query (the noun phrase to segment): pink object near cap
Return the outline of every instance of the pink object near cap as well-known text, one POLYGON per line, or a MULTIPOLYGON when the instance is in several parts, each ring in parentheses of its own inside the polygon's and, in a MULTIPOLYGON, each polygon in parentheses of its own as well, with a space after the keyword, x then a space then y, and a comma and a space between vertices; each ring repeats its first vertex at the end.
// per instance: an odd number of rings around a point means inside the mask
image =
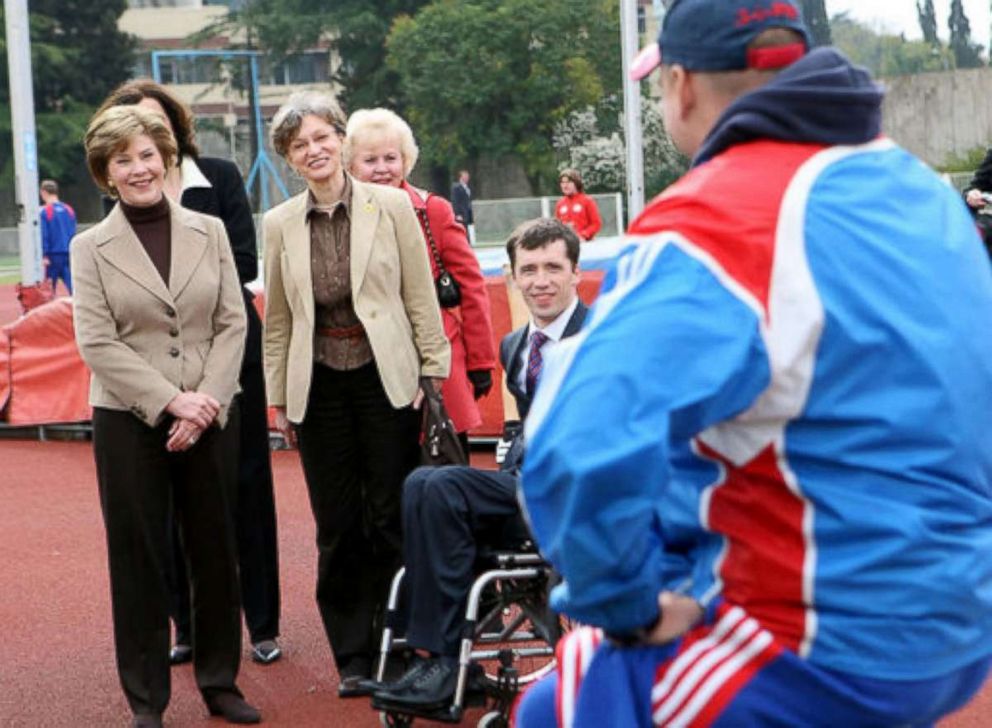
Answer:
POLYGON ((661 53, 659 43, 652 43, 641 50, 633 59, 628 70, 628 75, 631 80, 635 81, 639 81, 646 77, 661 64, 661 53))

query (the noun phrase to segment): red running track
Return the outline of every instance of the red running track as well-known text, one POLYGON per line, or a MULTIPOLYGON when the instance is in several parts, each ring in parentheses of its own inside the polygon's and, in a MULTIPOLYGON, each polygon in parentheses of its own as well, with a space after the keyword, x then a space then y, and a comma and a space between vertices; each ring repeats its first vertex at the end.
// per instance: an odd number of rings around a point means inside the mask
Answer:
MULTIPOLYGON (((0 440, 0 629, 0 726, 7 728, 127 726, 129 716, 115 673, 104 535, 89 443, 0 440)), ((290 728, 371 728, 379 723, 365 700, 340 701, 336 695, 337 679, 313 600, 315 569, 314 529, 296 452, 273 452, 277 494, 283 605, 281 642, 286 656, 279 662, 263 668, 244 658, 239 686, 261 708, 266 725, 290 728)), ((173 697, 165 720, 170 727, 221 725, 219 719, 209 719, 197 693, 189 665, 173 670, 173 697)), ((992 725, 992 687, 988 686, 971 705, 942 724, 946 728, 975 728, 992 725)))
MULTIPOLYGON (((104 533, 89 443, 0 440, 0 619, 0 725, 4 728, 108 727, 129 725, 130 716, 115 671, 104 533)), ((313 598, 316 562, 314 531, 297 452, 273 452, 277 495, 283 609, 281 642, 284 658, 265 668, 244 657, 238 684, 248 698, 261 709, 266 725, 290 728, 369 728, 380 725, 367 700, 340 701, 336 695, 337 678, 313 598)), ((210 719, 195 687, 189 664, 173 670, 172 699, 164 720, 170 728, 224 724, 218 719, 210 719)))

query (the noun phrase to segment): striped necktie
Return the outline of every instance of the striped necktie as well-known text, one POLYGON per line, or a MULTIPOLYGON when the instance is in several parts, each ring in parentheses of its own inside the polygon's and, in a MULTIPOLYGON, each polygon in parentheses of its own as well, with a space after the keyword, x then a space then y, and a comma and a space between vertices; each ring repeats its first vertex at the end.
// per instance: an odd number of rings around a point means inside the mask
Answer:
POLYGON ((531 344, 528 357, 525 382, 527 395, 532 396, 535 390, 537 382, 540 377, 543 365, 543 360, 540 349, 549 339, 547 335, 539 331, 535 331, 531 337, 531 344))

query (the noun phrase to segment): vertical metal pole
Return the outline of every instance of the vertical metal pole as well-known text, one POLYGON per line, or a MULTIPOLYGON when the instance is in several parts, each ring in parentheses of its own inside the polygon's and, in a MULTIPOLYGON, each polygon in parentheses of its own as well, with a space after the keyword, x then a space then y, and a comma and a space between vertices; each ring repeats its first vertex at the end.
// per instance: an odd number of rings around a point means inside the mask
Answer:
POLYGON ((40 230, 39 225, 39 183, 37 146, 35 125, 27 0, 4 0, 15 171, 15 197, 18 214, 18 234, 22 284, 29 285, 37 283, 42 279, 40 230))
POLYGON ((624 98, 624 128, 626 144, 628 213, 630 221, 644 209, 643 147, 641 128, 641 103, 639 83, 630 80, 628 76, 630 61, 638 51, 637 17, 637 0, 620 0, 621 49, 624 98))
MULTIPOLYGON (((265 140, 261 108, 259 96, 260 92, 258 61, 258 55, 251 55, 250 60, 251 85, 252 111, 257 142, 258 156, 262 157, 265 147, 265 140)), ((266 211, 270 208, 269 187, 269 181, 267 171, 263 165, 260 170, 259 182, 261 193, 261 210, 266 211)))

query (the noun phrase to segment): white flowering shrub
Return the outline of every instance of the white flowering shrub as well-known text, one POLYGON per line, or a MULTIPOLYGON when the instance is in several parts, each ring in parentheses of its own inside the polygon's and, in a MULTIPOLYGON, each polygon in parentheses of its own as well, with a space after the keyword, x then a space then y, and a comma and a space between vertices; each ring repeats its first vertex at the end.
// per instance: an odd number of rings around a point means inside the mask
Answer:
MULTIPOLYGON (((560 161, 560 167, 575 167, 582 174, 587 191, 615 191, 624 189, 626 180, 626 156, 622 131, 622 121, 617 109, 617 99, 606 99, 600 108, 586 107, 567 116, 556 125, 553 136, 553 144, 560 161)), ((687 160, 675 148, 664 129, 664 124, 655 101, 646 99, 642 107, 642 130, 646 197, 652 197, 681 176, 687 168, 687 160)))

